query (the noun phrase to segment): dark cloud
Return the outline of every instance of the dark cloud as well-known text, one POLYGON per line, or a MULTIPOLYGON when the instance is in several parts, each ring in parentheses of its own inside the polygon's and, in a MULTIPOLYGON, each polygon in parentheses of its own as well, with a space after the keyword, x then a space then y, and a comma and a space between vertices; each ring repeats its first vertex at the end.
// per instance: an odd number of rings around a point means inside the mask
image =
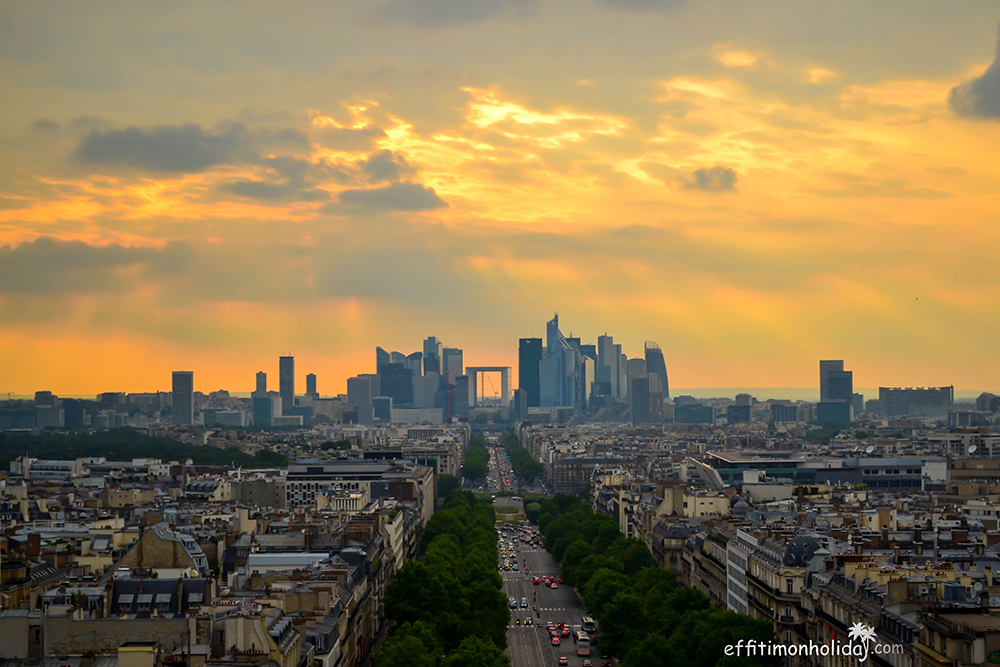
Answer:
POLYGON ((32 125, 35 130, 46 132, 51 132, 59 129, 60 124, 50 119, 40 118, 32 125))
POLYGON ((337 203, 329 205, 323 209, 329 213, 373 213, 393 211, 415 212, 445 207, 449 205, 437 195, 434 189, 419 184, 407 182, 397 182, 387 186, 368 189, 352 189, 341 192, 337 203))
POLYGON ((692 181, 685 183, 683 187, 690 189, 695 189, 713 192, 734 191, 737 178, 737 174, 733 169, 717 166, 710 168, 703 168, 695 170, 692 174, 692 181))
POLYGON ((538 0, 392 0, 378 8, 376 17, 380 22, 396 24, 410 24, 426 27, 432 27, 474 23, 500 16, 506 16, 520 19, 534 14, 538 4, 538 0))
POLYGON ((42 237, 15 247, 0 246, 0 282, 7 291, 38 294, 64 292, 109 291, 126 291, 134 286, 135 274, 130 271, 128 279, 121 275, 122 270, 138 267, 142 273, 149 275, 177 274, 182 272, 190 265, 196 254, 192 246, 179 242, 172 242, 161 248, 136 247, 117 245, 95 246, 79 241, 67 242, 48 237, 42 237))
POLYGON ((276 203, 294 200, 303 201, 316 201, 329 199, 329 192, 316 188, 304 188, 288 183, 276 183, 265 181, 256 181, 245 179, 241 179, 224 185, 225 190, 235 195, 254 199, 264 203, 276 203))
POLYGON ((385 181, 396 181, 403 177, 412 175, 416 170, 401 156, 394 155, 390 150, 384 150, 372 155, 360 163, 362 171, 368 176, 368 180, 373 183, 385 181))
POLYGON ((123 130, 93 131, 84 136, 76 152, 76 157, 85 163, 95 165, 123 165, 156 172, 193 173, 201 172, 211 167, 229 162, 251 142, 251 136, 243 125, 231 124, 219 133, 208 132, 196 124, 186 124, 182 126, 160 126, 145 130, 134 125, 123 130))
POLYGON ((960 84, 951 89, 948 100, 950 106, 955 113, 961 116, 988 118, 1000 118, 1000 41, 998 41, 993 62, 980 77, 971 79, 960 84))

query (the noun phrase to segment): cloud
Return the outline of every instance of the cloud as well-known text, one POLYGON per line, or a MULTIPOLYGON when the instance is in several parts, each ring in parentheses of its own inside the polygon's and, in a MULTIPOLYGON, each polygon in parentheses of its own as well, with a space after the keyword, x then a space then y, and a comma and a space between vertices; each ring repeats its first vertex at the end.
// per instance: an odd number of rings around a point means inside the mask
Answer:
POLYGON ((325 212, 340 213, 346 212, 365 213, 372 213, 388 211, 399 211, 414 212, 446 207, 449 205, 438 196, 434 189, 419 184, 407 182, 397 182, 387 186, 369 189, 351 189, 341 192, 336 203, 324 208, 325 212))
POLYGON ((993 118, 1000 118, 1000 41, 998 41, 993 61, 982 75, 964 82, 951 89, 948 99, 949 105, 957 115, 970 117, 993 118))
POLYGON ((374 183, 385 181, 398 181, 401 177, 411 175, 416 171, 402 156, 394 155, 390 150, 384 150, 372 155, 360 163, 362 171, 368 176, 370 181, 374 183))
POLYGON ((265 181, 258 181, 246 179, 240 179, 235 181, 224 184, 224 189, 233 194, 258 200, 263 203, 272 202, 276 203, 294 200, 303 201, 315 201, 329 199, 329 193, 321 189, 315 188, 304 188, 290 183, 276 183, 265 181))
POLYGON ((63 241, 48 237, 41 237, 35 240, 15 247, 0 246, 0 281, 5 291, 37 294, 97 291, 125 292, 134 287, 135 271, 149 275, 179 274, 189 267, 196 253, 191 246, 174 240, 162 248, 137 247, 114 244, 102 246, 91 245, 80 241, 63 241))
POLYGON ((603 4, 607 6, 629 10, 641 10, 672 11, 680 8, 687 4, 687 0, 603 0, 603 4))
POLYGON ((251 135, 242 124, 230 123, 223 132, 216 133, 208 132, 196 124, 186 124, 182 126, 159 126, 146 130, 133 125, 123 130, 93 131, 84 136, 76 152, 76 157, 85 163, 93 165, 124 165, 154 172, 199 173, 217 165, 228 163, 251 142, 251 135))
POLYGON ((737 178, 737 174, 733 169, 717 166, 710 168, 703 168, 695 170, 692 175, 693 180, 684 184, 684 188, 702 190, 712 192, 734 191, 737 178))
POLYGON ((483 21, 499 15, 505 15, 522 18, 532 15, 538 6, 537 0, 392 0, 377 9, 377 17, 380 22, 397 24, 401 23, 429 27, 433 27, 473 23, 483 21))
POLYGON ((59 129, 60 125, 56 122, 49 119, 41 118, 36 120, 32 127, 36 130, 46 132, 51 132, 59 129))

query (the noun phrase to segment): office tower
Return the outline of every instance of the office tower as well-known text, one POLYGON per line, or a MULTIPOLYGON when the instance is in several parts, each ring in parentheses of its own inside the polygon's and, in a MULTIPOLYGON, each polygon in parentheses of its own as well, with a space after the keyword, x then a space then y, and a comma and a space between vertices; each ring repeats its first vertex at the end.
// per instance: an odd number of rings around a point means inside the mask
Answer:
POLYGON ((527 403, 529 407, 540 407, 539 365, 542 359, 542 338, 520 338, 519 343, 519 373, 518 386, 527 392, 527 403))
POLYGON ((282 409, 283 413, 295 406, 294 399, 294 356, 284 356, 279 358, 279 392, 282 403, 282 409))
POLYGON ((579 351, 582 356, 587 356, 595 361, 595 365, 598 358, 597 350, 597 346, 593 344, 583 344, 579 346, 579 351))
POLYGON ((831 373, 840 372, 844 372, 844 362, 841 360, 820 360, 820 401, 825 401, 830 400, 829 391, 829 378, 831 373))
POLYGON ((382 367, 380 375, 381 395, 391 397, 395 407, 405 407, 413 405, 413 372, 403 364, 391 363, 382 367))
POLYGON ((448 383, 454 383, 454 379, 464 374, 464 369, 463 350, 458 348, 442 348, 442 369, 441 374, 447 377, 448 383))
POLYGON ((193 372, 187 371, 175 371, 172 375, 172 387, 173 423, 181 425, 192 425, 194 421, 194 405, 193 372))
POLYGON ((360 375, 347 379, 347 409, 352 410, 360 405, 371 405, 374 397, 379 395, 379 391, 373 391, 374 389, 371 376, 360 375))
POLYGON ((432 372, 441 374, 441 361, 442 345, 435 337, 431 336, 424 340, 423 345, 423 375, 432 372))
POLYGON ((859 415, 864 412, 864 398, 863 394, 859 393, 854 393, 852 396, 852 406, 855 415, 859 415))
POLYGON ((559 407, 580 408, 579 398, 579 358, 577 350, 568 343, 558 327, 558 315, 547 323, 546 348, 546 355, 542 360, 539 367, 540 399, 541 407, 559 407))
POLYGON ((646 363, 644 358, 633 358, 627 360, 627 374, 629 377, 638 376, 643 376, 647 375, 646 363))
POLYGON ((391 397, 379 396, 372 399, 372 414, 373 418, 387 424, 392 422, 392 413, 393 401, 391 397))
POLYGON ((659 378, 659 389, 663 398, 670 398, 669 386, 666 366, 662 351, 659 345, 652 341, 645 341, 645 356, 647 371, 650 374, 656 374, 659 378))
POLYGON ((390 363, 390 353, 382 348, 377 346, 376 349, 376 364, 375 368, 377 374, 382 366, 390 363))
POLYGON ((629 402, 633 424, 645 424, 650 422, 650 410, 649 379, 647 375, 629 375, 629 390, 628 392, 629 402))
POLYGON ((261 395, 260 396, 266 395, 267 391, 267 376, 266 372, 260 371, 256 373, 256 387, 253 396, 261 395))
POLYGON ((853 421, 853 372, 844 370, 844 362, 840 360, 820 360, 820 401, 816 407, 818 421, 853 421))
POLYGON ((422 361, 423 357, 423 353, 418 351, 410 354, 406 358, 405 366, 411 370, 415 377, 420 377, 423 373, 423 366, 422 361))
POLYGON ((317 386, 317 378, 315 374, 309 373, 306 377, 306 394, 311 397, 315 398, 318 397, 317 386))
POLYGON ((909 388, 895 388, 879 387, 879 407, 882 415, 890 417, 899 416, 927 416, 946 417, 954 402, 954 386, 945 387, 909 388))
POLYGON ((253 422, 254 426, 270 426, 274 425, 276 417, 282 416, 281 397, 274 392, 269 392, 252 398, 253 422))
POLYGON ((580 377, 579 390, 580 402, 583 410, 590 410, 592 389, 596 378, 596 362, 594 358, 586 355, 580 355, 579 360, 579 371, 580 377))
POLYGON ((621 379, 622 372, 621 365, 621 346, 614 343, 612 336, 604 335, 598 337, 597 350, 598 357, 597 362, 597 382, 606 383, 610 389, 610 395, 615 398, 622 398, 621 379))
POLYGON ((470 378, 466 375, 460 375, 455 380, 455 389, 454 416, 468 420, 470 412, 470 407, 473 399, 471 393, 470 378))

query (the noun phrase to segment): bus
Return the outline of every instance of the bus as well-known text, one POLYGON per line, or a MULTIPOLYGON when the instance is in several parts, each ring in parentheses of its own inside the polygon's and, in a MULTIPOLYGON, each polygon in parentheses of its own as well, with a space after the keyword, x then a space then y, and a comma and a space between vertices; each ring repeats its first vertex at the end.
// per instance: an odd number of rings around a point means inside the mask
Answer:
POLYGON ((582 630, 576 633, 575 638, 577 655, 582 656, 588 656, 591 654, 590 643, 590 637, 582 630))
POLYGON ((592 617, 586 616, 582 618, 582 630, 586 633, 592 634, 596 632, 596 622, 592 617))

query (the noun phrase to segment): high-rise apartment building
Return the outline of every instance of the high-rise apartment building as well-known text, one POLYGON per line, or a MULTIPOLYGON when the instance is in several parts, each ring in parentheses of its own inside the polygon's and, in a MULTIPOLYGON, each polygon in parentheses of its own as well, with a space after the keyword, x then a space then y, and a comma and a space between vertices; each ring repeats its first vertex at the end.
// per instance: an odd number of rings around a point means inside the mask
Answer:
POLYGON ((526 391, 528 407, 540 407, 539 365, 543 355, 543 343, 541 338, 520 338, 519 343, 519 350, 518 387, 526 391))
POLYGON ((193 372, 189 371, 174 371, 172 375, 172 397, 173 423, 180 425, 192 425, 194 421, 194 405, 193 372))
POLYGON ((279 392, 281 399, 283 414, 287 414, 289 410, 295 406, 294 400, 295 396, 294 391, 294 356, 283 356, 279 358, 279 392))

